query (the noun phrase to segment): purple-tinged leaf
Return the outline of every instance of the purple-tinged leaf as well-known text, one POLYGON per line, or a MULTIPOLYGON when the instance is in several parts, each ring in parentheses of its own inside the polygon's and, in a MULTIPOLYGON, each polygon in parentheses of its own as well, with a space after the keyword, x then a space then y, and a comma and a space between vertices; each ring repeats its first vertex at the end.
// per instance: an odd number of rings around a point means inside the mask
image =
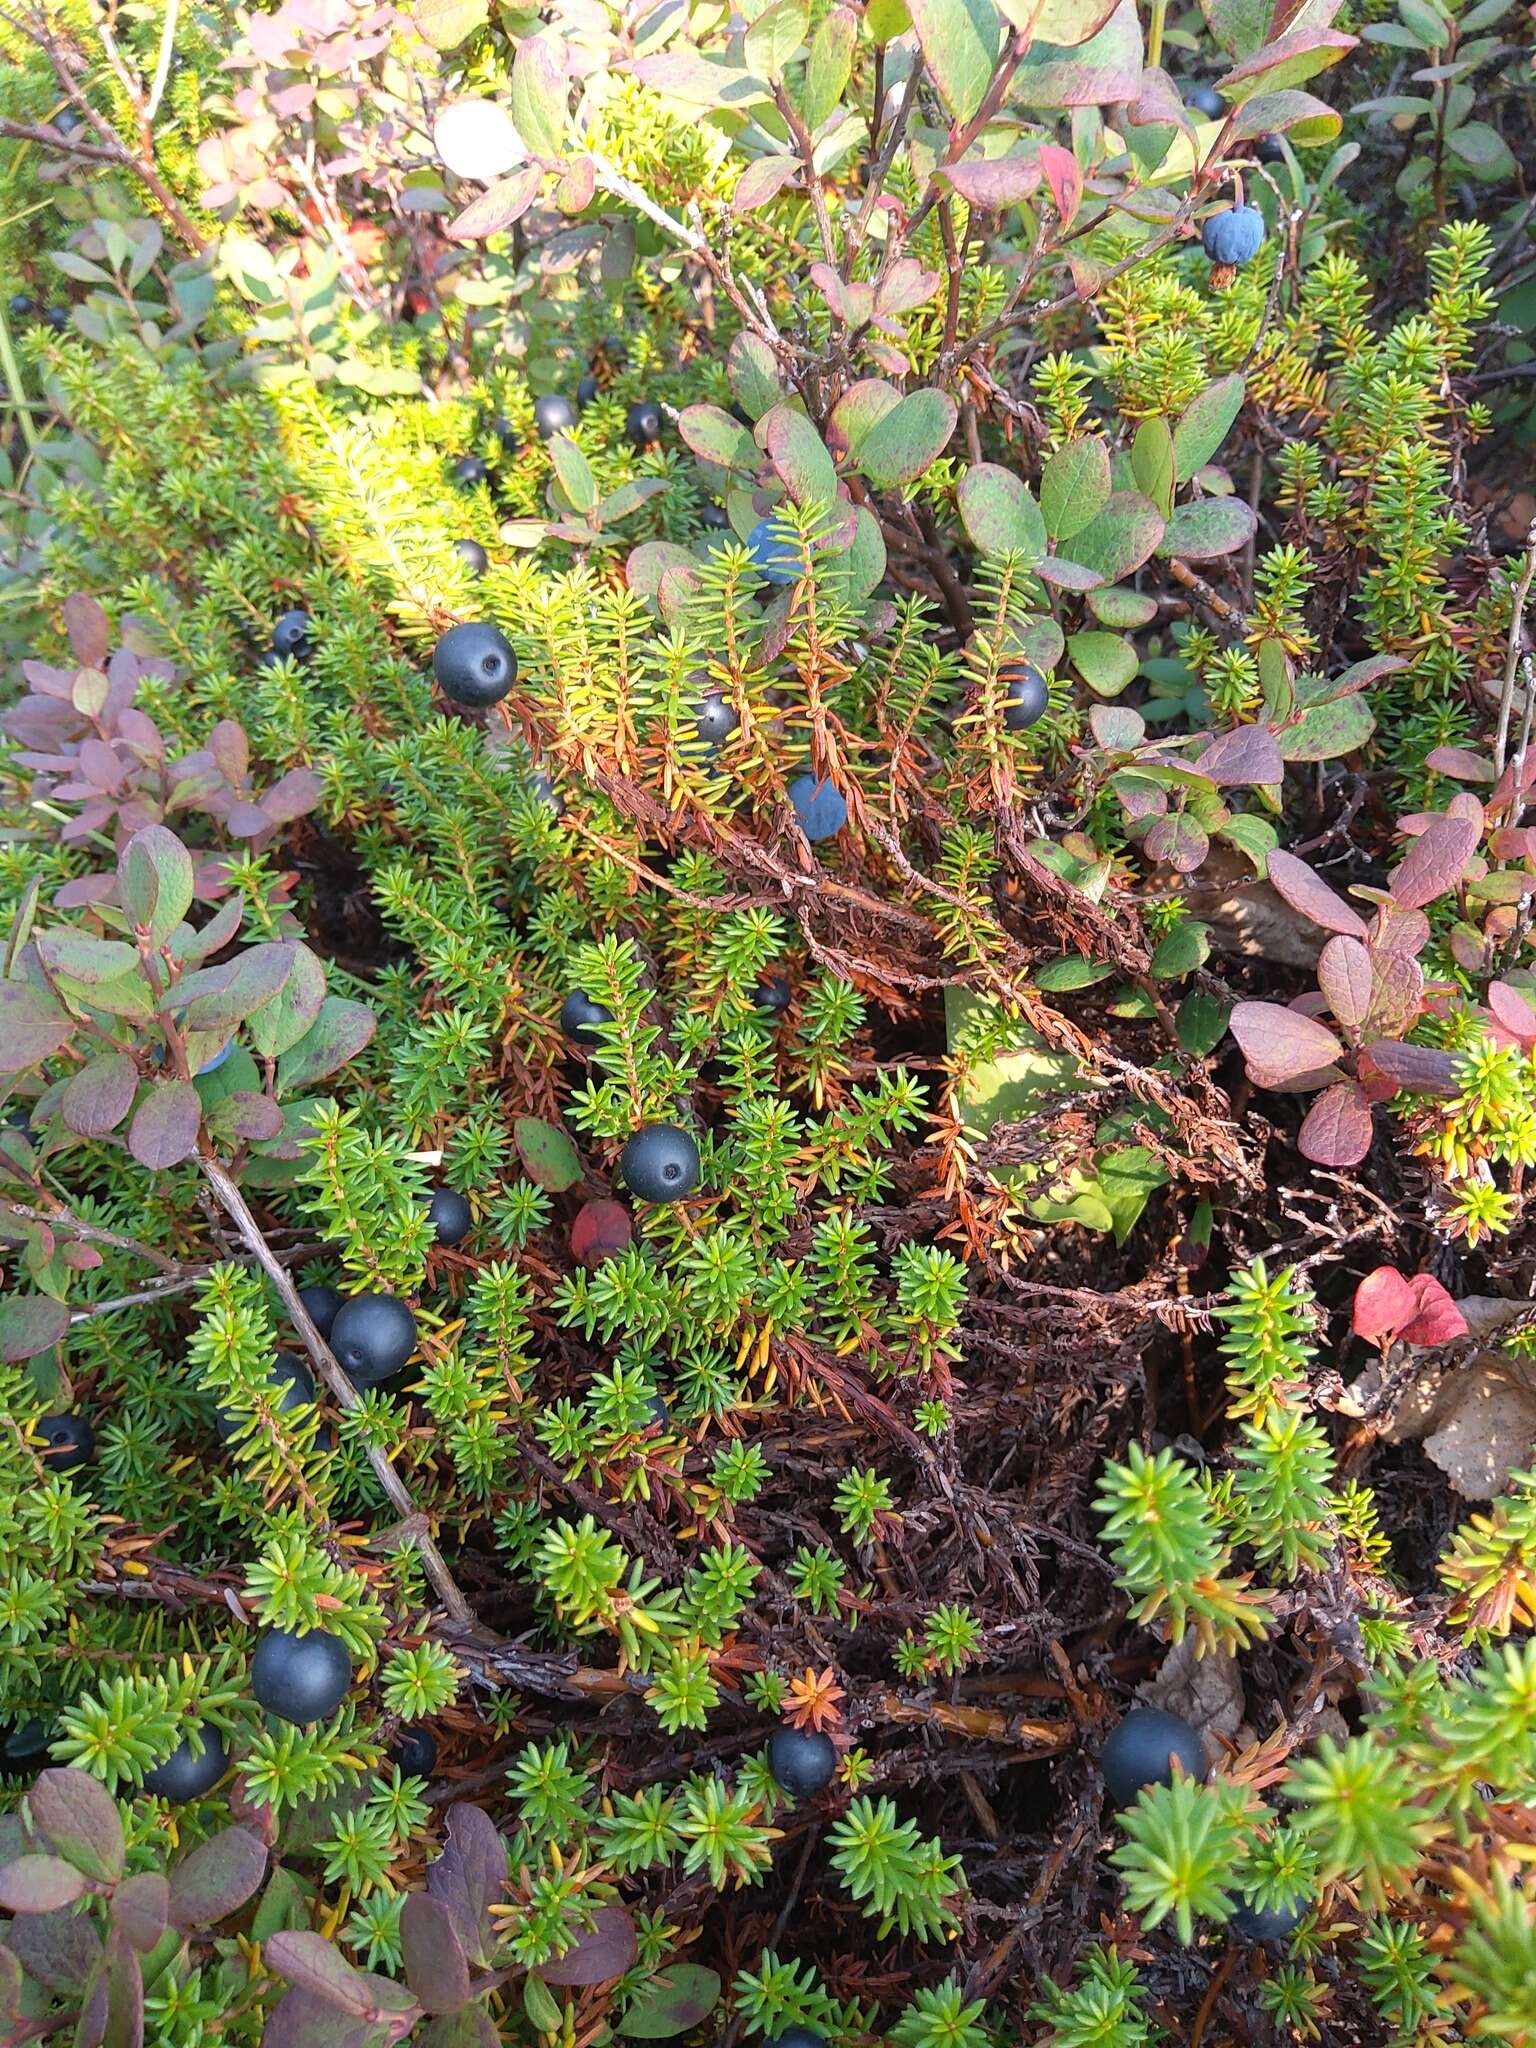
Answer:
POLYGON ((116 1802, 100 1783, 83 1770, 54 1767, 43 1771, 27 1796, 32 1828, 59 1854, 94 1882, 114 1884, 123 1876, 125 1861, 124 1831, 116 1802))
POLYGON ((882 317, 889 318, 913 311, 931 301, 943 280, 939 271, 925 268, 915 257, 900 257, 893 263, 878 288, 877 309, 882 317))
POLYGON ((1054 587, 1081 592, 1095 591, 1104 584, 1105 578, 1097 571, 1061 557, 1049 556, 1037 563, 1035 573, 1040 579, 1054 587))
POLYGON ((1423 1006, 1424 976, 1418 961, 1412 954, 1375 951, 1371 954, 1372 970, 1372 992, 1370 1009, 1364 1028, 1374 1035, 1396 1039, 1407 1033, 1418 1020, 1423 1006))
POLYGON ((1518 990, 1507 982, 1496 980, 1489 984, 1487 991, 1487 1004, 1494 1018, 1503 1031, 1522 1045, 1536 1044, 1536 1012, 1518 990))
POLYGON ((1299 1149, 1305 1157, 1331 1169, 1358 1164, 1371 1148, 1372 1124, 1369 1102, 1361 1088, 1351 1081, 1332 1085, 1315 1100, 1302 1124, 1298 1139, 1299 1149))
POLYGON ((1421 910, 1404 908, 1389 898, 1378 904, 1370 938, 1373 953, 1416 958, 1428 941, 1430 930, 1429 922, 1421 910))
POLYGON ((1097 743, 1109 751, 1131 750, 1140 745, 1146 734, 1146 724, 1140 713, 1129 707, 1110 704, 1096 704, 1089 711, 1089 724, 1097 743))
POLYGON ((864 328, 874 315, 874 292, 871 284, 845 282, 838 271, 825 262, 810 265, 809 278, 835 317, 847 328, 864 328))
POLYGON ((1343 1048, 1335 1034, 1322 1025, 1292 1009, 1270 1002, 1244 1001, 1234 1006, 1229 1027, 1250 1066, 1262 1069, 1267 1076, 1293 1080, 1333 1064, 1342 1056, 1343 1048))
POLYGON ((482 1809, 461 1801, 448 1809, 445 1850, 426 1868, 426 1891, 443 1904, 451 1916, 462 1947, 474 1965, 485 1967, 492 1945, 490 1907, 503 1899, 508 1873, 506 1844, 492 1821, 482 1809))
POLYGON ((529 164, 498 180, 460 212, 447 228, 448 238, 457 241, 483 240, 511 225, 525 214, 537 195, 542 176, 540 165, 529 164))
POLYGON ((72 593, 64 600, 63 614, 72 652, 81 667, 100 669, 104 667, 111 645, 110 625, 106 614, 97 600, 83 593, 72 593))
POLYGON ((1374 987, 1371 956, 1365 945, 1356 939, 1341 935, 1331 938, 1323 947, 1318 964, 1318 979, 1322 993, 1337 1024, 1349 1034, 1356 1034, 1370 1014, 1374 987))
POLYGON ((1425 765, 1435 772, 1461 780, 1482 783, 1495 781, 1495 770, 1491 761, 1469 750, 1451 746, 1440 746, 1433 749, 1426 758, 1425 765))
POLYGON ((142 1970, 138 1954, 122 1936, 113 1936, 108 1943, 105 2006, 99 2048, 144 2048, 144 1996, 142 1970))
POLYGON ((1313 702, 1336 701, 1378 682, 1388 675, 1402 671, 1408 664, 1404 657, 1391 654, 1379 654, 1351 666, 1329 682, 1321 696, 1313 698, 1313 702))
POLYGON ((174 1867, 172 1872, 170 1914, 176 1925, 185 1930, 207 1927, 237 1912, 259 1889, 267 1868, 267 1850, 252 1832, 242 1827, 231 1827, 210 1838, 174 1867))
POLYGON ((1407 908, 1423 908, 1459 884, 1478 846, 1481 835, 1478 822, 1465 816, 1446 816, 1435 819, 1415 840, 1404 859, 1389 873, 1388 886, 1395 903, 1407 908))
POLYGON ((88 1917, 67 1908, 20 1917, 6 1931, 6 1946, 17 1956, 28 1977, 55 1994, 78 2002, 85 1986, 102 1955, 102 1943, 88 1917))
POLYGON ((313 811, 319 803, 323 794, 323 786, 318 776, 308 768, 300 767, 289 771, 263 793, 259 805, 271 824, 286 824, 313 811))
POLYGON ((1270 854, 1267 865, 1268 881, 1293 909, 1323 929, 1362 939, 1367 936, 1367 924, 1358 913, 1305 863, 1290 853, 1277 849, 1270 854))
POLYGON ((1288 762, 1320 761, 1340 758, 1362 748, 1375 730, 1375 718, 1367 702, 1360 696, 1351 696, 1310 705, 1296 718, 1278 728, 1282 753, 1288 762))
POLYGON ((411 2036, 412 2048, 499 2048, 503 2038, 483 2006, 477 2002, 456 2013, 437 2016, 428 2020, 411 2036))
POLYGON ((956 487, 956 502, 967 537, 981 554, 1000 555, 1013 550, 1024 555, 1033 564, 1044 559, 1047 544, 1043 516, 1027 486, 1016 474, 998 465, 985 463, 971 466, 956 487))
POLYGON ((788 185, 798 182, 800 167, 795 158, 786 155, 760 157, 748 164, 738 179, 731 201, 731 210, 737 214, 750 212, 773 198, 788 185))
POLYGON ((131 1108, 140 1076, 133 1060, 127 1053, 105 1053, 74 1074, 65 1085, 60 1100, 60 1113, 67 1128, 79 1135, 94 1138, 105 1136, 118 1126, 131 1108))
POLYGON ((1250 725, 1219 734, 1192 764, 1219 787, 1279 784, 1284 778, 1284 765, 1277 740, 1266 726, 1250 725))
POLYGON ((972 206, 983 212, 994 212, 1029 200, 1040 187, 1044 171, 1036 152, 982 161, 965 161, 945 167, 940 174, 953 189, 972 206))
POLYGON ((1376 1040, 1366 1045, 1365 1054, 1377 1073, 1397 1088, 1410 1093, 1444 1097, 1453 1096, 1457 1091, 1453 1056, 1446 1051, 1389 1040, 1376 1040))
POLYGON ((84 1893, 87 1881, 70 1862, 50 1855, 26 1854, 0 1867, 0 1910, 20 1915, 51 1913, 70 1905, 84 1893))
POLYGON ((185 916, 194 898, 194 869, 192 857, 179 838, 164 826, 150 825, 135 833, 124 847, 118 861, 119 898, 133 925, 147 929, 154 946, 162 946, 185 916))
POLYGON ((1189 813, 1181 812, 1160 817, 1149 827, 1142 844, 1149 858, 1167 863, 1180 873, 1192 872, 1200 866, 1209 852, 1209 836, 1189 813))
POLYGON ((122 941, 99 939, 72 932, 51 932, 39 936, 35 942, 38 956, 50 972, 84 988, 95 988, 137 972, 138 957, 134 947, 122 941))
POLYGON ((170 1888, 167 1879, 159 1872, 144 1872, 128 1878, 113 1891, 111 1912, 113 1925, 130 1945, 142 1954, 150 1953, 165 1932, 169 1918, 170 1888))
POLYGON ((40 1294, 0 1297, 0 1362, 18 1363, 49 1350, 63 1338, 69 1327, 69 1312, 65 1304, 40 1294))
POLYGON ((326 2003, 334 2010, 360 2018, 369 2018, 372 2007, 364 1974, 356 1969, 322 1936, 306 1930, 283 1930, 269 1937, 262 1952, 267 1967, 291 1985, 326 2003))
POLYGON ((203 1105, 191 1081, 169 1080, 152 1085, 141 1100, 128 1129, 127 1145, 134 1158, 153 1171, 165 1170, 189 1158, 196 1150, 203 1105))
POLYGON ((836 498, 836 474, 833 461, 814 425, 802 414, 783 404, 777 405, 760 420, 755 433, 759 445, 765 450, 791 498, 799 505, 812 504, 830 506, 836 498))
POLYGON ((281 1107, 268 1096, 255 1091, 235 1091, 222 1099, 212 1114, 220 1128, 250 1142, 266 1142, 276 1138, 284 1128, 284 1115, 281 1107))
POLYGON ((1466 1317, 1441 1283, 1428 1273, 1411 1277, 1408 1283, 1415 1305, 1414 1316, 1401 1332, 1404 1341, 1420 1347, 1434 1347, 1470 1334, 1466 1317))
POLYGON ((635 1961, 637 1952, 636 1929, 631 1915, 621 1907, 612 1906, 597 1909, 593 1916, 593 1925, 564 1956, 541 1965, 539 1973, 547 1983, 562 1987, 575 1986, 583 1987, 609 1982, 623 1975, 635 1961))
POLYGON ((413 1892, 407 1897, 399 1924, 405 1977, 412 1993, 427 2014, 448 2013, 466 2004, 471 1995, 471 1980, 467 1959, 446 1906, 425 1892, 413 1892))

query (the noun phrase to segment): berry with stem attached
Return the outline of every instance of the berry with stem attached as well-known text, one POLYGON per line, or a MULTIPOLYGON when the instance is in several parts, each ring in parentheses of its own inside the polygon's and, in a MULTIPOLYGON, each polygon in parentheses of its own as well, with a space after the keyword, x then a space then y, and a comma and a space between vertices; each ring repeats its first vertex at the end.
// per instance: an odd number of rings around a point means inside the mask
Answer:
POLYGON ((494 626, 482 621, 454 625, 438 641, 433 652, 433 673, 444 694, 454 702, 469 708, 485 708, 502 701, 514 686, 518 672, 515 652, 505 636, 494 626))
POLYGON ((335 1318, 329 1343, 339 1363, 358 1386, 378 1385, 400 1372, 417 1347, 418 1335, 415 1319, 407 1305, 394 1296, 370 1292, 347 1300, 335 1318))
POLYGON ((342 1640, 322 1629, 303 1633, 278 1629, 264 1634, 252 1656, 250 1670, 252 1695, 264 1710, 295 1725, 305 1726, 333 1715, 348 1695, 353 1679, 351 1660, 342 1640))
POLYGON ((698 1187, 701 1167, 698 1146, 690 1133, 676 1124, 660 1123, 640 1129, 625 1143, 618 1166, 625 1185, 639 1198, 656 1204, 684 1199, 698 1187))

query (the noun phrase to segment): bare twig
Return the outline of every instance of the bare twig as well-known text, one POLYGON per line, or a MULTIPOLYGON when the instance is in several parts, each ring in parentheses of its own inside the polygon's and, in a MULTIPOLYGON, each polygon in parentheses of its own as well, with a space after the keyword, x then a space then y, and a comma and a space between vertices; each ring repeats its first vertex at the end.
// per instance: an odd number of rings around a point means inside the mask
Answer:
POLYGON ((1536 575, 1536 521, 1532 521, 1528 532, 1522 569, 1514 587, 1494 753, 1496 775, 1504 771, 1517 674, 1519 669, 1525 610, 1536 575))
MULTIPOLYGON (((318 1370, 342 1409, 354 1409, 360 1405, 359 1395, 318 1331, 287 1271, 272 1250, 236 1183, 219 1161, 205 1153, 198 1154, 199 1168, 253 1256, 265 1271, 318 1370)), ((387 1453, 378 1446, 369 1446, 369 1462, 385 1494, 410 1529, 410 1538, 419 1552, 430 1583, 450 1618, 463 1628, 473 1626, 474 1614, 457 1584, 387 1453)))

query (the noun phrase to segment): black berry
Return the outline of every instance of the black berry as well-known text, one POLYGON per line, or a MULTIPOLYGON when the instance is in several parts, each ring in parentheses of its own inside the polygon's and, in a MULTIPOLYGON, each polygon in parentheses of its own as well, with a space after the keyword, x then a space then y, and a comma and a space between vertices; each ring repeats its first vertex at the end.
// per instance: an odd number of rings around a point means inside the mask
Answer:
POLYGON ((42 1768, 46 1764, 47 1754, 52 1737, 49 1727, 40 1717, 34 1716, 14 1726, 6 1727, 0 1737, 0 1763, 8 1770, 20 1773, 42 1768))
POLYGON ((312 618, 301 609, 291 609, 281 614, 274 624, 271 639, 272 650, 280 657, 302 659, 311 651, 312 618))
POLYGON ((576 391, 576 404, 583 409, 595 401, 600 393, 597 377, 589 372, 582 377, 578 383, 576 391))
POLYGON ((323 1284, 299 1289, 300 1299, 322 1338, 329 1340, 334 1321, 346 1298, 336 1288, 323 1284))
POLYGON ((1126 1715, 1109 1736, 1101 1754, 1101 1768, 1107 1792, 1117 1808, 1131 1806, 1144 1786, 1171 1784, 1175 1761, 1185 1774, 1202 1781, 1209 1767, 1200 1736, 1184 1719, 1155 1708, 1136 1708, 1126 1715))
MULTIPOLYGON (((315 1387, 309 1372, 297 1357, 283 1352, 274 1359, 268 1377, 271 1387, 281 1390, 276 1405, 278 1414, 290 1413, 315 1403, 315 1387)), ((215 1409, 215 1425, 221 1441, 228 1443, 241 1431, 245 1419, 226 1408, 218 1405, 215 1409)))
POLYGON ((202 1753, 194 1756, 190 1737, 185 1738, 166 1760, 144 1776, 144 1790, 172 1803, 183 1803, 202 1797, 217 1783, 228 1767, 228 1752, 222 1739, 213 1729, 201 1724, 202 1753))
POLYGON ((801 1799, 813 1795, 831 1782, 838 1765, 838 1753, 831 1739, 823 1732, 784 1727, 775 1731, 768 1745, 769 1768, 776 1783, 790 1798, 801 1799))
POLYGON ((530 775, 528 783, 528 792, 533 801, 556 819, 562 816, 565 808, 563 800, 548 774, 541 768, 535 768, 530 775))
POLYGON ((506 417, 498 415, 490 423, 491 431, 503 448, 510 454, 520 451, 522 444, 520 433, 506 417))
POLYGON ((339 1363, 358 1386, 378 1385, 400 1372, 417 1347, 416 1321, 405 1303, 387 1294, 369 1293, 346 1300, 334 1321, 329 1341, 339 1363))
POLYGON ((497 704, 511 691, 517 679, 517 662, 514 650, 499 629, 485 622, 459 624, 449 629, 437 643, 433 653, 433 673, 444 694, 458 704, 475 709, 497 704))
POLYGON ((53 331, 62 333, 69 327, 71 315, 69 307, 62 305, 56 305, 46 309, 41 316, 42 323, 53 331))
POLYGON ((472 538, 462 538, 454 543, 454 550, 460 561, 464 563, 473 576, 483 575, 489 566, 489 557, 484 547, 472 538))
POLYGON ((697 738, 712 749, 716 749, 739 728, 740 720, 736 711, 719 692, 710 692, 701 699, 694 714, 697 738))
POLYGON ((34 1434, 42 1438, 46 1447, 41 1454, 46 1473, 50 1475, 70 1473, 86 1465, 94 1454, 95 1442, 92 1426, 85 1417, 71 1413, 60 1413, 40 1418, 34 1434))
POLYGON ((794 2025, 787 2028, 780 2034, 763 2042, 760 2048, 829 2048, 825 2038, 807 2027, 794 2025))
POLYGON ((1021 731, 1033 726, 1044 714, 1048 707, 1049 695, 1047 682, 1041 670, 1028 660, 1017 659, 1004 663, 998 676, 1004 687, 1004 722, 1009 730, 1021 731))
POLYGON ((1229 1931, 1234 1937, 1249 1942, 1280 1940, 1292 1933, 1305 1916, 1307 1908, 1299 1897, 1287 1904, 1277 1907, 1261 1908, 1246 1899, 1227 1922, 1229 1931))
POLYGON ((588 997, 581 990, 572 990, 564 1000, 560 1014, 560 1026, 563 1034, 574 1042, 588 1046, 595 1046, 600 1042, 596 1027, 613 1022, 613 1013, 607 1006, 588 997))
POLYGON ((789 1008, 792 998, 792 992, 788 980, 781 975, 765 974, 757 983, 753 992, 752 1001, 758 1010, 771 1015, 781 1015, 789 1008))
POLYGON ((740 424, 749 430, 753 429, 755 423, 751 415, 737 401, 733 401, 728 410, 731 416, 740 424))
POLYGON ((1259 138, 1254 145, 1253 154, 1256 161, 1262 164, 1271 165, 1285 163, 1285 150, 1278 136, 1271 135, 1259 138))
POLYGON ((74 108, 66 108, 56 116, 53 125, 58 133, 66 137, 76 132, 82 125, 82 116, 74 108))
POLYGON ((451 467, 452 480, 461 487, 468 489, 481 485, 486 481, 488 474, 487 463, 480 457, 470 454, 456 459, 451 467))
POLYGON ((570 399, 559 393, 551 393, 536 399, 533 408, 534 424, 540 439, 546 441, 557 433, 568 431, 576 424, 577 416, 576 410, 570 399))
POLYGON ((626 435, 635 449, 642 449, 653 445, 660 440, 663 424, 661 411, 653 401, 642 401, 631 405, 627 410, 625 424, 626 435))
POLYGON ((32 317, 37 311, 36 303, 30 295, 23 293, 17 293, 10 298, 8 309, 10 319, 22 322, 32 317))
POLYGON ((427 1728, 412 1723, 401 1728, 388 1753, 403 1775, 424 1779, 430 1776, 437 1762, 438 1746, 434 1737, 427 1728))
POLYGON ((702 506, 699 513, 699 524, 706 529, 716 531, 728 531, 730 527, 729 517, 724 508, 713 501, 707 501, 702 506))
POLYGON ((353 1675, 349 1654, 340 1639, 321 1629, 304 1634, 275 1629, 262 1637, 251 1659, 251 1690, 258 1704, 269 1713, 300 1727, 331 1716, 340 1707, 351 1687, 353 1675))
POLYGON ((470 1207, 466 1199, 459 1191, 445 1185, 433 1190, 427 1204, 428 1217, 433 1226, 436 1242, 443 1246, 451 1246, 460 1242, 469 1232, 472 1222, 470 1207))
POLYGON ((1194 83, 1185 87, 1184 96, 1187 106, 1209 119, 1222 119, 1227 111, 1226 102, 1214 87, 1206 83, 1194 83))
POLYGON ((660 1203, 683 1199, 694 1191, 700 1179, 700 1159, 697 1145, 689 1132, 674 1124, 660 1123, 637 1131, 624 1145, 619 1164, 621 1177, 632 1193, 644 1200, 660 1203))

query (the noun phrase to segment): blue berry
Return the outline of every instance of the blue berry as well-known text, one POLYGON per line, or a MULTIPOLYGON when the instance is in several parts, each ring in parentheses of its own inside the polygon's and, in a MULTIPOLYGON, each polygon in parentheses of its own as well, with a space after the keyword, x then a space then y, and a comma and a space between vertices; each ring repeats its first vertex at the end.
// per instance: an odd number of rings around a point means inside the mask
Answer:
POLYGON ((289 657, 303 661, 311 651, 312 618, 301 609, 290 609, 279 616, 274 625, 271 637, 271 647, 281 657, 289 657))
POLYGON ((274 1629, 263 1636, 252 1657, 250 1671, 252 1693, 263 1710, 300 1727, 333 1715, 347 1696, 353 1677, 350 1657, 341 1639, 322 1630, 300 1633, 274 1629))
POLYGON ((228 1752, 223 1740, 212 1728, 199 1724, 202 1752, 194 1754, 190 1736, 184 1737, 176 1749, 159 1765, 147 1773, 143 1781, 144 1790, 173 1804, 185 1803, 203 1796, 220 1780, 228 1766, 228 1752))
POLYGON ((454 461, 451 471, 453 481, 465 489, 473 488, 484 483, 488 475, 488 467, 483 459, 474 455, 466 455, 454 461))
POLYGON ((401 1728, 389 1754, 403 1776, 425 1779, 429 1778, 437 1762, 438 1744, 430 1731, 418 1724, 410 1724, 401 1728))
POLYGON ((746 545, 754 563, 767 583, 778 585, 794 584, 801 579, 802 567, 798 541, 792 530, 770 518, 757 521, 747 534, 746 545))
POLYGON ((625 1144, 619 1162, 620 1175, 627 1187, 642 1200, 661 1203, 684 1199, 698 1186, 701 1168, 697 1144, 689 1132, 674 1124, 661 1123, 638 1130, 625 1144))
POLYGON ((551 393, 536 399, 533 408, 534 424, 540 439, 547 441, 557 433, 567 431, 577 423, 577 411, 570 399, 559 393, 551 393))
POLYGON ((784 1727, 775 1731, 768 1745, 769 1770, 778 1786, 792 1798, 801 1799, 813 1795, 831 1782, 838 1766, 838 1753, 831 1739, 823 1732, 784 1727))
MULTIPOLYGON (((266 1376, 271 1390, 277 1393, 276 1412, 281 1415, 313 1405, 316 1397, 314 1383, 308 1371, 298 1358, 288 1353, 281 1353, 274 1359, 266 1376)), ((229 1443, 242 1431, 248 1418, 217 1404, 214 1411, 215 1426, 222 1442, 229 1443)))
POLYGON ((426 1206, 428 1217, 433 1226, 436 1243, 443 1246, 452 1246, 462 1241, 472 1226, 471 1208, 462 1193, 450 1187, 441 1186, 433 1190, 426 1206))
POLYGON ((433 673, 444 694, 456 703, 471 708, 484 708, 500 702, 515 685, 518 670, 515 652, 499 629, 482 621, 453 626, 438 640, 433 653, 433 673))
POLYGON ((1203 224, 1202 239, 1205 254, 1213 264, 1230 267, 1244 265, 1255 256, 1265 239, 1265 223, 1259 210, 1250 204, 1231 208, 1208 218, 1203 224))
POLYGON ((771 1015, 781 1015, 789 1008, 792 998, 792 992, 787 977, 775 974, 764 974, 756 984, 752 997, 753 1004, 759 1011, 771 1015))
POLYGON ((1009 730, 1022 731, 1034 725, 1048 709, 1049 693, 1045 676, 1037 666, 1023 658, 1004 662, 999 671, 999 679, 1004 687, 1004 723, 1009 730))
POLYGON ((788 794, 803 832, 808 839, 817 841, 835 836, 847 822, 847 802, 830 779, 818 780, 812 773, 803 773, 788 784, 788 794))
POLYGON ((1225 116, 1227 109, 1225 101, 1213 86, 1205 83, 1195 83, 1186 87, 1184 96, 1187 107, 1210 119, 1220 119, 1225 116))
POLYGON ((1100 1762, 1106 1789, 1117 1808, 1131 1805, 1145 1786, 1171 1784, 1175 1760, 1186 1775, 1203 1781, 1209 1766, 1199 1734, 1185 1719, 1151 1707, 1132 1710, 1121 1720, 1104 1745, 1100 1762))
POLYGON ((333 1324, 329 1343, 339 1363, 356 1385, 375 1386, 398 1374, 416 1349, 418 1332, 411 1310, 396 1297, 378 1293, 355 1296, 344 1303, 333 1324))

